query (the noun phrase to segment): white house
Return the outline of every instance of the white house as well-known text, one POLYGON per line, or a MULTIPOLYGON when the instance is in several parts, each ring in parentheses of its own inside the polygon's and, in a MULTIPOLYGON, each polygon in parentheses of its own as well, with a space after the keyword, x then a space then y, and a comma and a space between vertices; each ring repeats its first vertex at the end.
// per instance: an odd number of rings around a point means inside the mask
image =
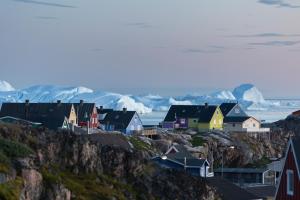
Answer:
POLYGON ((268 128, 261 128, 261 122, 253 117, 247 116, 243 116, 245 117, 226 117, 224 120, 224 129, 225 131, 234 132, 250 132, 248 133, 255 132, 268 132, 271 130, 268 128))

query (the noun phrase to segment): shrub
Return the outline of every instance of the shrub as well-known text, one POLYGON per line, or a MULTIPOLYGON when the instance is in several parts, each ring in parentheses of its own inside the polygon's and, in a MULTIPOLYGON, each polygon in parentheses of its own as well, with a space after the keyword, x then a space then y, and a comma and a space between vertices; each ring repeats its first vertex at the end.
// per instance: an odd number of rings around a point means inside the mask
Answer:
POLYGON ((0 184, 0 199, 3 200, 18 200, 20 196, 23 183, 22 179, 19 177, 18 176, 15 180, 8 182, 4 184, 0 184))
MULTIPOLYGON (((22 144, 18 142, 16 142, 9 140, 1 138, 0 139, 0 152, 3 152, 2 155, 3 153, 6 157, 11 158, 21 157, 25 157, 29 155, 35 153, 30 148, 25 145, 22 144)), ((2 158, 3 160, 3 157, 2 158)))
POLYGON ((194 136, 193 138, 192 136, 192 141, 191 142, 193 146, 193 147, 202 146, 203 146, 204 142, 203 138, 198 136, 194 136))

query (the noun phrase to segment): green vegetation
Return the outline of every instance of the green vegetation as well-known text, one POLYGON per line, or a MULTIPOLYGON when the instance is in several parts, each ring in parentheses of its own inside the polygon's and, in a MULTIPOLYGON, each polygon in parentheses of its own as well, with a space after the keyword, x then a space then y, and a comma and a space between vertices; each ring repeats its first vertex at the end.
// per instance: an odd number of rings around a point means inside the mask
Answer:
POLYGON ((205 142, 203 138, 200 136, 196 135, 192 137, 192 141, 191 142, 193 146, 193 147, 202 146, 203 146, 204 142, 205 142))
POLYGON ((129 137, 129 142, 133 145, 135 149, 140 150, 144 150, 148 151, 151 150, 151 146, 137 137, 133 136, 129 137))
POLYGON ((18 157, 25 157, 33 153, 33 152, 31 149, 24 145, 20 143, 12 141, 6 139, 0 138, 0 173, 9 173, 10 166, 11 162, 11 159, 18 157))
POLYGON ((9 158, 24 157, 25 157, 35 152, 25 145, 22 144, 18 142, 16 142, 9 140, 1 138, 0 139, 0 152, 2 152, 2 154, 9 158))
POLYGON ((49 169, 43 169, 42 174, 46 184, 56 184, 61 183, 75 194, 76 198, 80 200, 99 199, 107 200, 113 197, 119 200, 125 200, 126 198, 124 195, 125 191, 127 191, 135 197, 136 193, 135 192, 130 185, 121 183, 115 179, 111 177, 103 175, 89 174, 76 175, 70 172, 66 171, 62 172, 57 169, 51 169, 51 173, 49 169))
POLYGON ((5 200, 18 200, 20 196, 23 183, 22 179, 19 177, 18 176, 15 180, 8 182, 4 184, 0 184, 0 199, 5 200))

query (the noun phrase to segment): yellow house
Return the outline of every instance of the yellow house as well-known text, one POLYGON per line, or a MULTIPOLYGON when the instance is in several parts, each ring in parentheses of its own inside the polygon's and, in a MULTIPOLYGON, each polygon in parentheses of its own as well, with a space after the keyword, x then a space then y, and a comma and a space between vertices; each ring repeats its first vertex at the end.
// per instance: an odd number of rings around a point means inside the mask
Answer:
POLYGON ((199 113, 198 125, 198 129, 199 131, 218 130, 223 130, 223 121, 224 117, 219 107, 220 106, 211 106, 205 105, 200 114, 199 113))

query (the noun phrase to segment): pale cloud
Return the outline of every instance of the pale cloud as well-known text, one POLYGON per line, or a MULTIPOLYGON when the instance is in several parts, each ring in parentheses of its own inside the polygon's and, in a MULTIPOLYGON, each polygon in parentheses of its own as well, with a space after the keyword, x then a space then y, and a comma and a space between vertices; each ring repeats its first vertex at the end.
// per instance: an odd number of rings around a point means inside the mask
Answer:
POLYGON ((260 0, 257 2, 263 3, 261 4, 272 5, 281 7, 294 8, 300 8, 300 5, 296 5, 289 3, 285 0, 260 0))
POLYGON ((13 0, 13 1, 25 3, 32 4, 47 6, 57 7, 68 8, 75 8, 74 6, 70 5, 63 4, 50 2, 41 1, 31 0, 13 0))

